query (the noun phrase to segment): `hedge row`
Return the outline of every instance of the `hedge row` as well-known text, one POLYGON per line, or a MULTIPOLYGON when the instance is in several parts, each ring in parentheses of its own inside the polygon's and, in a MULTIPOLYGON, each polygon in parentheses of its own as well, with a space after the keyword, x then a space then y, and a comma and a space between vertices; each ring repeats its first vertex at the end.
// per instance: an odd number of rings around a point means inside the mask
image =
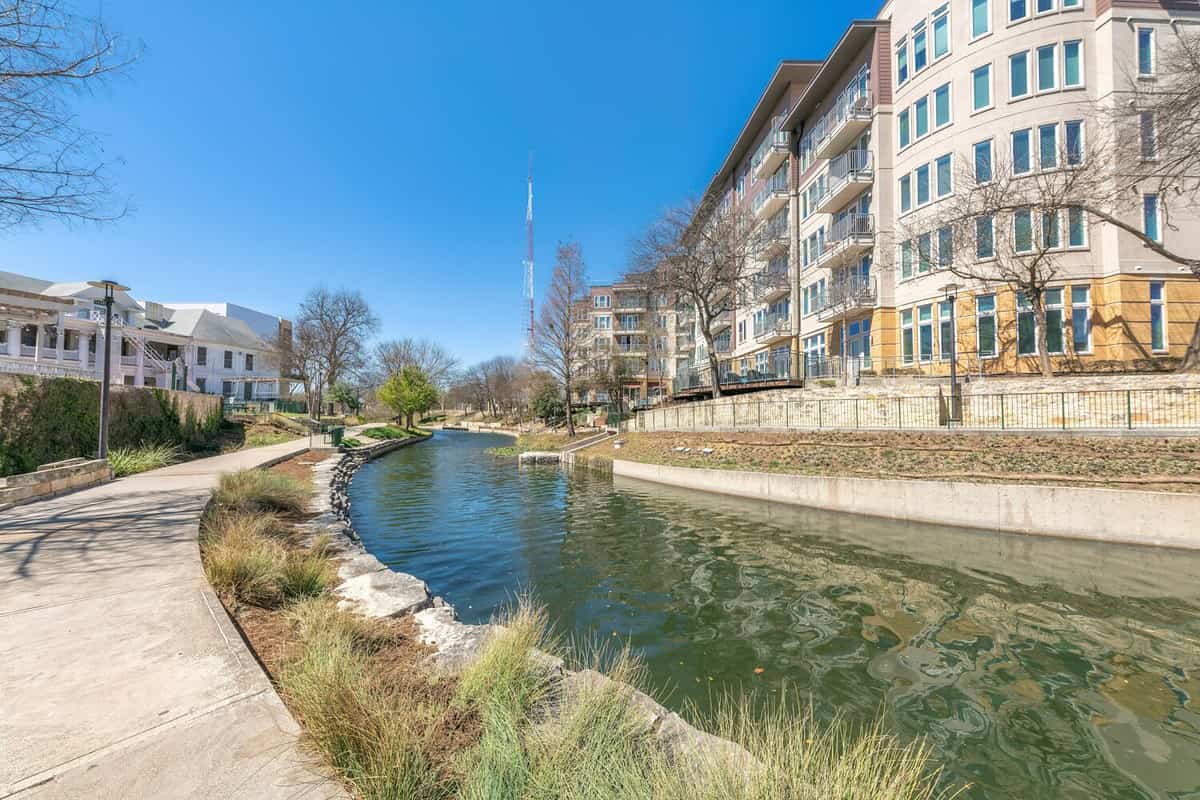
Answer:
MULTIPOLYGON (((40 379, 22 378, 16 384, 15 391, 0 395, 0 476, 32 471, 42 464, 73 457, 93 457, 98 447, 100 386, 97 382, 67 378, 40 379)), ((198 418, 189 405, 175 402, 169 392, 155 389, 122 387, 111 392, 109 438, 110 448, 135 447, 144 444, 181 445, 190 449, 203 449, 214 444, 222 423, 220 407, 204 418, 198 418)))

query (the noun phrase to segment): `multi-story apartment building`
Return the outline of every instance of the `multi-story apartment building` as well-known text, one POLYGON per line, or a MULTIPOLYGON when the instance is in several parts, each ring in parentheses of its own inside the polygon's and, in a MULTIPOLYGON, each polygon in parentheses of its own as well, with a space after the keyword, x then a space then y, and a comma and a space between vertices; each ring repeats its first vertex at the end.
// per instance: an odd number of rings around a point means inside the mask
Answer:
MULTIPOLYGON (((749 207, 762 231, 756 276, 718 332, 730 337, 725 380, 752 386, 785 385, 848 368, 860 373, 945 374, 952 352, 963 371, 993 374, 1037 373, 1037 319, 1021 293, 978 268, 973 279, 956 278, 952 259, 991 260, 994 232, 980 228, 977 241, 956 241, 933 222, 966 180, 986 180, 1003 163, 1015 174, 1077 167, 1089 137, 1100 135, 1109 118, 1096 112, 1135 81, 1153 82, 1158 49, 1179 25, 1200 24, 1200 3, 1143 0, 889 0, 874 20, 854 21, 823 62, 782 62, 705 194, 749 207)), ((1046 293, 1046 341, 1055 369, 1081 371, 1165 367, 1184 353, 1200 310, 1200 282, 1185 269, 1153 254, 1132 235, 1065 208, 1051 219, 995 219, 992 224, 1022 226, 1054 238, 1056 273, 1046 293)), ((1162 224, 1165 199, 1147 193, 1132 222, 1186 255, 1200 254, 1191 208, 1171 208, 1172 229, 1162 224)), ((677 392, 706 383, 706 354, 699 350, 677 392)))
MULTIPOLYGON (((123 291, 114 296, 111 347, 112 382, 124 385, 170 388, 216 394, 239 400, 275 399, 291 394, 292 382, 281 375, 274 342, 291 340, 289 321, 231 304, 170 306, 152 302, 139 302, 123 291)), ((97 379, 102 375, 105 349, 103 292, 84 282, 54 282, 0 271, 0 371, 97 379)))

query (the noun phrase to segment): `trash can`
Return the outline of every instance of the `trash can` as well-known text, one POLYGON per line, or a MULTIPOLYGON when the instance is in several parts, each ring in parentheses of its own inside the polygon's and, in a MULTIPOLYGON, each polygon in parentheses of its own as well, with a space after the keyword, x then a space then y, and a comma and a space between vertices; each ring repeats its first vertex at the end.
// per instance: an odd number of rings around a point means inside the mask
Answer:
POLYGON ((334 426, 329 431, 330 439, 332 446, 337 447, 341 445, 345 429, 344 426, 334 426))

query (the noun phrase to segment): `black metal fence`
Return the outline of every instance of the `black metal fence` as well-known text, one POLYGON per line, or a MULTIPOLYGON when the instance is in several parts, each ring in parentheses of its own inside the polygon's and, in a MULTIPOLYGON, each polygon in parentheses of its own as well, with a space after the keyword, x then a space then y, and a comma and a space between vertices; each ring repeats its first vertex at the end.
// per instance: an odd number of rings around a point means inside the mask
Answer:
POLYGON ((952 405, 949 395, 774 399, 734 398, 678 405, 639 412, 627 429, 638 431, 681 431, 767 429, 871 429, 916 430, 952 427, 999 430, 1200 430, 1200 388, 1163 388, 1025 393, 967 394, 952 405))

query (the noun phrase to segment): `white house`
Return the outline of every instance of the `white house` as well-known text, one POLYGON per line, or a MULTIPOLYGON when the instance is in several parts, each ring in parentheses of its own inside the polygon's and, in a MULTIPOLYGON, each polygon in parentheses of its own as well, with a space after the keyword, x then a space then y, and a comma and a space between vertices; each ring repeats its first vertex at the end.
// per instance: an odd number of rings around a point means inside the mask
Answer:
MULTIPOLYGON (((292 382, 282 378, 274 344, 291 338, 289 321, 233 304, 177 304, 172 306, 146 301, 141 303, 123 291, 113 297, 112 380, 116 384, 163 387, 217 394, 240 400, 273 399, 291 394, 292 382)), ((103 292, 83 282, 61 283, 0 271, 0 371, 100 379, 102 373, 105 342, 103 292)))

